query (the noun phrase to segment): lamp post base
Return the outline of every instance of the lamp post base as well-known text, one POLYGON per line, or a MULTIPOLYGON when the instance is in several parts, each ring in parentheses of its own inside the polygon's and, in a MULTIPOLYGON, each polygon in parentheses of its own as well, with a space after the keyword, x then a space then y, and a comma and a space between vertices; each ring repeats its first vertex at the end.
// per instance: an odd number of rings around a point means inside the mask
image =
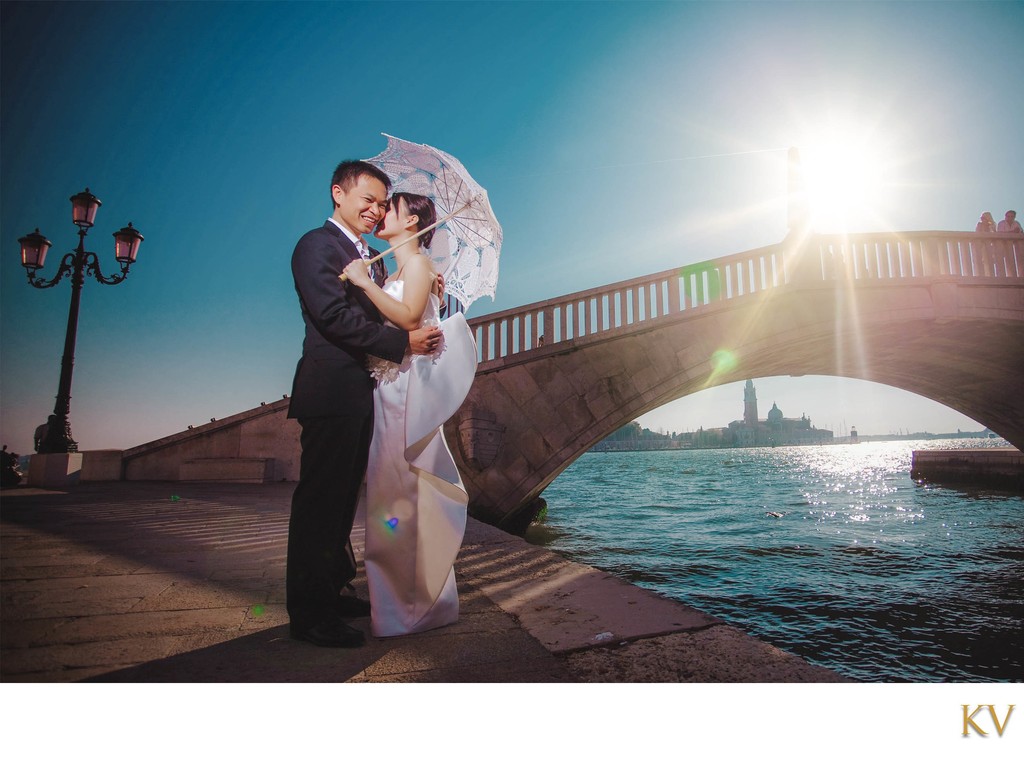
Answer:
POLYGON ((48 454, 36 454, 31 457, 29 466, 28 483, 29 487, 52 488, 61 488, 75 485, 78 483, 82 467, 83 453, 50 453, 48 454))

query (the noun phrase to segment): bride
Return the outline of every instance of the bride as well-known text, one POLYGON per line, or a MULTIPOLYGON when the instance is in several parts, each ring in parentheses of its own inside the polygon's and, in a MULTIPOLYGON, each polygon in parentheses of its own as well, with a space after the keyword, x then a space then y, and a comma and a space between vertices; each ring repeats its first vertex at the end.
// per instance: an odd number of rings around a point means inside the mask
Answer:
MULTIPOLYGON (((370 369, 378 384, 374 392, 375 419, 366 477, 366 530, 364 559, 371 605, 371 631, 377 638, 424 631, 456 622, 459 608, 453 565, 462 541, 466 523, 468 495, 440 428, 462 404, 472 383, 477 364, 476 347, 463 314, 457 314, 440 324, 444 336, 438 354, 419 356, 407 354, 400 365, 370 356, 370 369)), ((344 269, 352 285, 362 289, 386 319, 399 328, 410 330, 439 322, 439 291, 431 261, 422 251, 429 247, 432 230, 415 239, 416 233, 434 223, 437 216, 432 202, 422 195, 395 192, 375 234, 395 249, 396 272, 380 287, 371 279, 365 261, 354 261, 344 269)))

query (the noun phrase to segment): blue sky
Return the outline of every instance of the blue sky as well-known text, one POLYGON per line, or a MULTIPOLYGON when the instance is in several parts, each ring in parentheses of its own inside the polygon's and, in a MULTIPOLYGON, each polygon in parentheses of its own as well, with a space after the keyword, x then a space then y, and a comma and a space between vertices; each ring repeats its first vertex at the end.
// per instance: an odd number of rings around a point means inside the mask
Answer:
MULTIPOLYGON (((88 241, 109 274, 114 270, 111 234, 130 220, 147 237, 128 280, 115 288, 86 282, 77 346, 71 421, 81 449, 130 447, 288 394, 303 331, 287 262, 297 238, 330 215, 329 176, 337 160, 374 155, 385 147, 381 132, 435 145, 459 157, 488 192, 505 234, 497 299, 474 303, 470 317, 776 242, 786 234, 786 147, 869 157, 832 174, 873 169, 855 182, 860 193, 821 209, 820 230, 972 229, 981 210, 1024 209, 1024 153, 1021 149, 1024 7, 1021 3, 333 2, 2 3, 0 227, 5 241, 0 262, 2 440, 18 452, 30 452, 32 430, 52 411, 71 289, 67 281, 47 291, 31 289, 19 264, 17 238, 37 227, 55 243, 44 276, 77 244, 68 197, 87 186, 104 202, 88 241)), ((925 399, 867 383, 829 378, 755 378, 763 413, 776 401, 788 417, 807 413, 817 426, 855 425, 862 431, 980 429, 980 425, 925 399)), ((686 398, 642 417, 644 426, 679 431, 725 424, 742 413, 742 387, 733 385, 686 398)))

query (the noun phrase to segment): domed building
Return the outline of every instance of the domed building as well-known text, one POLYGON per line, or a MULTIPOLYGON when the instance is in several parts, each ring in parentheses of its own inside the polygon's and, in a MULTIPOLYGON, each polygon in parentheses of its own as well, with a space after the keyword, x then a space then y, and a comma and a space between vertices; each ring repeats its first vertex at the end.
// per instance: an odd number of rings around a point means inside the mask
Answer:
POLYGON ((781 409, 774 403, 765 420, 758 419, 756 393, 752 380, 747 380, 744 389, 744 419, 731 422, 726 435, 728 442, 737 447, 756 447, 786 445, 805 445, 831 443, 833 438, 832 431, 815 429, 806 415, 802 415, 799 419, 785 417, 781 409))

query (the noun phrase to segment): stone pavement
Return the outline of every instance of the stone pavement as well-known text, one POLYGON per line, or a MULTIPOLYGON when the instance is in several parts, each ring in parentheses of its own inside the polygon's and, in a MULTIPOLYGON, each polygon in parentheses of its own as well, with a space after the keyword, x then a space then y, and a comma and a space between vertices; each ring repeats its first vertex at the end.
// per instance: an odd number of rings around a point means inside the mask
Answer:
MULTIPOLYGON (((284 601, 284 566, 289 504, 294 482, 257 485, 163 482, 86 483, 62 492, 27 488, 6 489, 0 495, 0 678, 5 682, 443 682, 447 683, 652 682, 843 682, 841 677, 751 637, 709 616, 471 519, 456 566, 463 612, 457 624, 419 635, 377 640, 369 636, 368 619, 353 623, 367 633, 368 644, 358 649, 323 649, 289 639, 284 601)), ((360 555, 363 535, 358 526, 352 539, 360 555)), ((366 597, 365 579, 361 572, 355 586, 366 597)))

